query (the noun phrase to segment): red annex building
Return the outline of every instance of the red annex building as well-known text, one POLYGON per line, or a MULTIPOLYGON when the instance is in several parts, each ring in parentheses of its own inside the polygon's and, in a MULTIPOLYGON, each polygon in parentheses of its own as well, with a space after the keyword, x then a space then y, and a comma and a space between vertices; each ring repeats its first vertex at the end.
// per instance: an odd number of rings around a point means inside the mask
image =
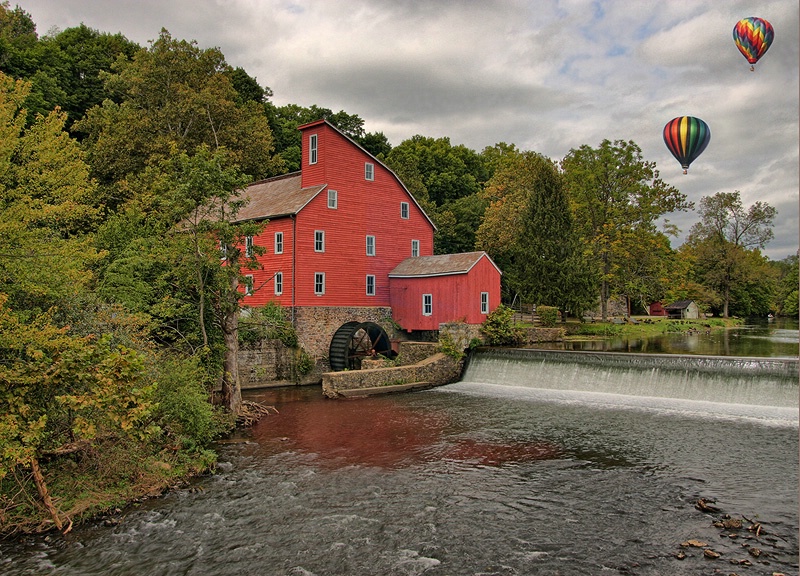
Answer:
POLYGON ((500 272, 485 252, 432 256, 435 226, 396 175, 372 155, 324 119, 300 127, 302 138, 301 171, 256 182, 247 187, 241 197, 247 201, 236 216, 238 221, 269 221, 262 234, 247 241, 267 249, 258 259, 261 269, 246 271, 248 293, 243 300, 244 306, 259 307, 273 300, 292 310, 293 319, 300 310, 343 308, 359 317, 361 309, 390 308, 393 319, 406 331, 438 329, 440 323, 460 320, 479 325, 500 302, 500 272))

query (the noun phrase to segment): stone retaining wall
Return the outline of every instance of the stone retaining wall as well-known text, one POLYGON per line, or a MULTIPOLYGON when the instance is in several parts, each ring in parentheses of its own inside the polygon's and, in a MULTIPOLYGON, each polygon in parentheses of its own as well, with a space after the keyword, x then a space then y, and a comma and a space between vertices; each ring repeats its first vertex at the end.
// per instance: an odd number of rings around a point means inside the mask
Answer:
POLYGON ((525 336, 526 339, 526 343, 551 342, 558 342, 563 341, 566 334, 566 329, 562 327, 545 328, 539 327, 527 328, 525 336))
POLYGON ((330 398, 337 398, 342 396, 341 391, 425 382, 433 386, 451 383, 460 379, 464 361, 455 359, 442 353, 437 353, 419 362, 411 365, 337 372, 329 372, 322 375, 322 386, 323 394, 330 398))

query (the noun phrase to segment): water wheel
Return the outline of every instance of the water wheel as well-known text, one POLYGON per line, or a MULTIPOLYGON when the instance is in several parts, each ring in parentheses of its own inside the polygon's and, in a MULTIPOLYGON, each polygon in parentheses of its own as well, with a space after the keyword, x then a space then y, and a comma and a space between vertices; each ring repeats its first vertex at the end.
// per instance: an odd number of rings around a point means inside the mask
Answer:
POLYGON ((353 321, 344 324, 336 332, 331 341, 329 349, 329 363, 333 371, 351 370, 360 369, 362 359, 372 355, 373 349, 376 354, 392 358, 396 355, 392 349, 390 341, 385 331, 377 324, 370 322, 357 322, 353 321))

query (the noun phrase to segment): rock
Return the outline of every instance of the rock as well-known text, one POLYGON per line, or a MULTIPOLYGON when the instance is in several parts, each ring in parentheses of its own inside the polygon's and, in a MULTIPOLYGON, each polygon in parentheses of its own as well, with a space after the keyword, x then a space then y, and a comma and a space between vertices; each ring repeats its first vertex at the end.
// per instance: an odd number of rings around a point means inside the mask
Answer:
POLYGON ((716 559, 720 558, 721 554, 714 551, 710 549, 705 549, 704 552, 704 557, 708 558, 709 559, 716 559))
POLYGON ((722 524, 725 529, 738 529, 742 528, 742 520, 735 518, 728 518, 723 520, 722 524))
POLYGON ((700 548, 708 546, 708 543, 699 540, 693 539, 691 539, 681 543, 682 548, 683 547, 696 547, 700 548))

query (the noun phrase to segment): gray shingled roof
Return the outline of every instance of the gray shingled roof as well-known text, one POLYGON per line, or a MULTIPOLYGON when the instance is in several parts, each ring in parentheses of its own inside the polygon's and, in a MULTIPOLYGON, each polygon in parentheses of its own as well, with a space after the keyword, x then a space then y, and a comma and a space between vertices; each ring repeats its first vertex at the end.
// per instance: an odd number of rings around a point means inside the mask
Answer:
POLYGON ((237 222, 266 219, 297 214, 305 205, 327 186, 326 184, 305 188, 301 188, 301 172, 294 172, 289 174, 256 182, 246 187, 240 196, 239 200, 246 200, 245 204, 239 211, 236 218, 237 222))
POLYGON ((457 274, 466 274, 484 255, 496 267, 494 263, 484 251, 476 252, 416 257, 407 258, 389 273, 389 277, 418 277, 457 274))

